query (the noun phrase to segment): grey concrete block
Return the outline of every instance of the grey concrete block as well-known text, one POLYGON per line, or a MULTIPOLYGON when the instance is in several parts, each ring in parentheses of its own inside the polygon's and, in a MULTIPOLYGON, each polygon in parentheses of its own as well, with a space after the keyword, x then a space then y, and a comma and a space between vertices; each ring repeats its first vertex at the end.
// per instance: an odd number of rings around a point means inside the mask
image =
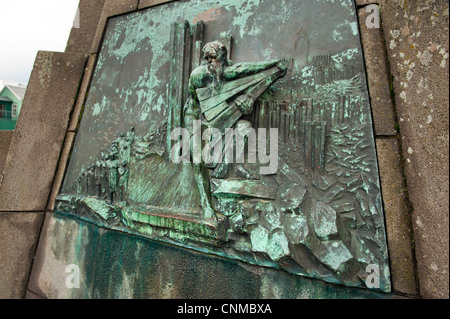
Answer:
POLYGON ((413 296, 418 294, 413 251, 412 232, 411 209, 408 200, 406 187, 403 176, 403 169, 401 159, 401 152, 398 140, 394 138, 376 140, 382 193, 383 197, 388 247, 389 251, 391 276, 393 291, 413 296))
POLYGON ((86 56, 79 54, 58 53, 42 51, 38 53, 21 111, 4 169, 3 179, 0 188, 0 211, 45 211, 50 191, 68 124, 70 114, 73 108, 85 66, 86 56))
POLYGON ((393 102, 391 98, 388 62, 386 55, 386 49, 384 41, 384 37, 381 28, 368 28, 366 21, 372 13, 363 8, 358 10, 362 43, 367 73, 369 90, 371 101, 372 112, 376 135, 389 135, 394 136, 398 133, 395 128, 396 121, 395 119, 393 102))
POLYGON ((49 199, 47 209, 49 211, 53 211, 55 203, 56 197, 60 191, 66 169, 68 162, 69 156, 72 150, 75 137, 75 133, 71 132, 67 132, 66 136, 62 150, 59 163, 58 162, 58 167, 55 175, 49 199))
POLYGON ((97 58, 97 54, 92 54, 94 55, 90 55, 84 72, 83 80, 80 87, 76 104, 72 113, 68 129, 70 131, 76 131, 78 127, 81 115, 82 110, 84 106, 86 100, 89 87, 92 76, 97 58))
POLYGON ((105 0, 98 0, 94 1, 90 0, 80 0, 78 10, 78 16, 79 20, 75 22, 74 26, 71 31, 65 50, 66 53, 76 53, 87 54, 90 52, 102 11, 103 11, 105 0))
POLYGON ((387 0, 356 0, 355 2, 357 6, 364 6, 372 4, 385 4, 383 3, 387 0))
POLYGON ((14 131, 0 131, 0 184, 1 186, 2 175, 4 166, 7 156, 11 142, 14 131))
POLYGON ((399 121, 409 196, 413 207, 413 221, 415 244, 421 295, 425 298, 449 298, 449 143, 449 97, 448 86, 449 70, 448 51, 449 43, 448 32, 449 28, 448 1, 437 1, 424 3, 420 1, 387 1, 381 7, 381 13, 391 71, 394 77, 395 100, 399 121))
POLYGON ((46 299, 42 297, 28 290, 27 290, 25 294, 24 300, 25 299, 46 299))
POLYGON ((44 216, 44 213, 0 213, 0 299, 20 299, 24 297, 34 255, 40 231, 44 216))
POLYGON ((161 4, 169 2, 173 2, 175 0, 140 0, 139 5, 139 9, 143 9, 149 7, 161 4))

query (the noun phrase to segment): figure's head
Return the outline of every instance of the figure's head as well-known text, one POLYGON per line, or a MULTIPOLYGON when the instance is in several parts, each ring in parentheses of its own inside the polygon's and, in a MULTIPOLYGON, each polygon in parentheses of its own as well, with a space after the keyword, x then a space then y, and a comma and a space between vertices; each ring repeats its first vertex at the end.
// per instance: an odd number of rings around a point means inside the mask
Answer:
POLYGON ((221 42, 216 40, 208 43, 205 45, 202 51, 203 53, 203 59, 208 63, 218 62, 222 62, 223 63, 227 61, 227 49, 225 45, 221 42))

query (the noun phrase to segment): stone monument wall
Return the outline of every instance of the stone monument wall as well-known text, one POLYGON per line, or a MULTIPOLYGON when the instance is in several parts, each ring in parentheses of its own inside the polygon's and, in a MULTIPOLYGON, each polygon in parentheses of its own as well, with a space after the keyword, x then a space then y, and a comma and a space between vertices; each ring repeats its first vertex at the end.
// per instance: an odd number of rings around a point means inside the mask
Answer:
POLYGON ((203 298, 379 298, 448 298, 448 240, 448 37, 448 2, 428 1, 422 4, 403 1, 356 1, 373 118, 389 254, 392 289, 390 294, 374 292, 363 289, 337 286, 312 279, 297 277, 281 271, 214 257, 96 226, 89 223, 56 215, 54 203, 63 181, 103 39, 108 18, 163 4, 170 1, 146 0, 110 0, 96 1, 80 0, 80 28, 72 29, 65 53, 39 52, 30 79, 22 110, 0 178, 0 272, 0 298, 87 298, 92 297, 121 298, 203 298), (80 271, 86 275, 83 289, 68 289, 66 285, 66 267, 71 264, 86 265, 80 271), (380 28, 369 28, 367 22, 377 23, 372 18, 373 8, 380 9, 380 28))

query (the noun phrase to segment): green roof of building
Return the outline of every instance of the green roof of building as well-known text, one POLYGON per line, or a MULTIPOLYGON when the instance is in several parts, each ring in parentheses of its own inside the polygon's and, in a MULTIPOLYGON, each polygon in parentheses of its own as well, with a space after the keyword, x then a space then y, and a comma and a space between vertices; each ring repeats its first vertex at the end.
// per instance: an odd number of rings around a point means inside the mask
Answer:
POLYGON ((0 101, 7 102, 14 102, 10 99, 5 97, 1 97, 0 95, 0 101))

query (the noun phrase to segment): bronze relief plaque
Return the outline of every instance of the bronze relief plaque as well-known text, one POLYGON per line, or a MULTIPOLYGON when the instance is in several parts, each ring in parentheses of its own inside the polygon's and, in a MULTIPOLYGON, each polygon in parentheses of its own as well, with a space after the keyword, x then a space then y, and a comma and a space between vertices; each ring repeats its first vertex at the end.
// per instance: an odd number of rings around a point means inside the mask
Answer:
POLYGON ((391 289, 384 220, 372 121, 355 7, 352 1, 288 0, 207 1, 193 0, 172 2, 109 19, 63 186, 57 200, 57 212, 86 220, 102 226, 253 264, 281 269, 290 273, 353 287, 365 287, 385 292, 391 289))

